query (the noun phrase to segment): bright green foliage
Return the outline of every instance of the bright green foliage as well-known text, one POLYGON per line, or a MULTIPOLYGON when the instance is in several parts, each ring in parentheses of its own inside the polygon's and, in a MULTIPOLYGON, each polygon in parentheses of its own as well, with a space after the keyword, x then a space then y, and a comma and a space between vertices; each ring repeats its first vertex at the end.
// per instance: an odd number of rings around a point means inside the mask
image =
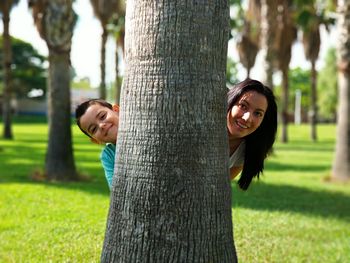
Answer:
MULTIPOLYGON (((315 143, 309 140, 309 127, 305 125, 297 126, 289 125, 289 144, 276 143, 273 155, 268 159, 265 171, 259 182, 255 181, 247 192, 241 191, 232 181, 233 197, 232 208, 235 239, 239 262, 325 262, 329 263, 350 262, 350 185, 334 184, 324 180, 328 177, 332 162, 335 138, 335 125, 318 125, 319 141, 315 143)), ((17 138, 13 141, 0 140, 1 161, 0 166, 0 262, 99 262, 109 206, 109 192, 99 160, 100 147, 90 143, 89 139, 74 125, 73 132, 75 160, 79 171, 88 176, 89 180, 80 182, 58 183, 35 182, 29 179, 30 173, 43 167, 46 149, 47 127, 44 119, 25 118, 15 119, 13 128, 17 138)))
MULTIPOLYGON (((12 46, 12 76, 11 74, 12 80, 13 90, 18 97, 26 97, 31 90, 35 89, 42 90, 43 96, 46 91, 46 71, 45 64, 46 58, 38 53, 38 52, 31 44, 15 38, 12 38, 11 42, 12 46)), ((0 63, 0 80, 2 83, 2 66, 4 65, 0 63)), ((0 49, 0 62, 1 62, 3 55, 3 49, 0 49)), ((0 46, 2 46, 2 37, 0 37, 0 46)))
POLYGON ((336 52, 335 48, 330 48, 327 52, 327 54, 325 59, 325 63, 324 67, 320 71, 318 77, 318 84, 317 84, 319 92, 319 99, 318 101, 320 117, 322 118, 329 119, 334 121, 336 117, 338 99, 337 98, 337 75, 336 56, 336 52))
POLYGON ((237 62, 236 62, 232 59, 229 57, 227 57, 226 77, 226 82, 232 85, 233 85, 239 82, 238 77, 237 79, 238 73, 237 66, 237 62))
MULTIPOLYGON (((302 115, 306 116, 310 106, 310 70, 304 70, 299 67, 289 70, 288 74, 289 84, 289 99, 288 112, 293 113, 295 108, 295 102, 296 90, 300 90, 302 95, 301 102, 301 107, 302 115)), ((280 85, 275 87, 275 93, 278 98, 277 102, 280 103, 281 91, 282 89, 280 85)), ((282 106, 278 104, 279 108, 282 106)))

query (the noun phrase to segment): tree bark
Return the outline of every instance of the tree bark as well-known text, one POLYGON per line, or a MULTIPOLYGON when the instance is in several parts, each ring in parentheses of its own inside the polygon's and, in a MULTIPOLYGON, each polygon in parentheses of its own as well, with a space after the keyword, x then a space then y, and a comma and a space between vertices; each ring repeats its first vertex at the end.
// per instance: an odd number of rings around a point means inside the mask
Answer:
POLYGON ((46 159, 46 173, 49 180, 72 180, 77 179, 77 175, 74 162, 71 136, 70 99, 70 64, 69 66, 70 57, 69 53, 56 53, 49 49, 49 64, 48 93, 49 137, 46 159))
POLYGON ((29 4, 32 9, 34 20, 41 37, 45 40, 49 50, 48 105, 49 138, 46 159, 45 172, 48 179, 62 181, 78 179, 74 162, 71 134, 70 85, 70 57, 71 43, 76 17, 72 8, 72 0, 51 0, 49 1, 30 1, 29 4))
POLYGON ((11 37, 9 32, 10 14, 11 5, 10 1, 5 1, 3 4, 2 16, 3 26, 3 51, 4 49, 3 56, 4 54, 3 61, 3 79, 4 79, 2 107, 3 123, 3 137, 6 139, 13 139, 12 126, 11 97, 11 70, 12 58, 11 41, 11 37))
POLYGON ((119 78, 120 78, 119 73, 119 63, 118 46, 117 40, 116 42, 115 60, 115 71, 116 75, 115 80, 115 100, 116 104, 120 105, 121 85, 119 78))
POLYGON ((282 112, 281 116, 282 120, 282 131, 281 140, 283 143, 287 143, 288 141, 288 102, 289 98, 288 93, 289 88, 288 73, 288 68, 284 68, 286 69, 282 69, 282 98, 281 102, 282 112))
POLYGON ((117 141, 119 152, 117 158, 105 239, 101 258, 103 262, 236 262, 231 213, 231 194, 228 171, 228 151, 226 125, 226 92, 225 81, 227 46, 229 31, 229 10, 227 1, 161 1, 127 1, 126 27, 126 67, 122 94, 120 127, 117 141))
POLYGON ((339 11, 338 26, 339 37, 338 44, 338 95, 339 103, 338 107, 337 130, 335 154, 332 170, 332 179, 337 180, 346 181, 350 180, 350 61, 350 2, 346 0, 338 0, 338 13, 339 11))
POLYGON ((108 36, 108 32, 106 28, 106 26, 104 26, 101 38, 101 56, 100 71, 101 75, 100 90, 100 98, 102 99, 106 99, 106 71, 105 67, 106 51, 106 44, 108 36))
POLYGON ((262 82, 273 90, 273 81, 274 63, 277 59, 276 50, 274 50, 276 33, 277 23, 276 19, 278 15, 278 0, 261 0, 261 47, 262 57, 263 65, 262 63, 263 71, 262 82))
POLYGON ((315 65, 315 61, 312 61, 311 64, 311 101, 310 106, 311 104, 310 117, 310 124, 311 128, 310 135, 313 142, 317 141, 317 119, 318 113, 317 115, 318 110, 317 103, 317 73, 315 65))

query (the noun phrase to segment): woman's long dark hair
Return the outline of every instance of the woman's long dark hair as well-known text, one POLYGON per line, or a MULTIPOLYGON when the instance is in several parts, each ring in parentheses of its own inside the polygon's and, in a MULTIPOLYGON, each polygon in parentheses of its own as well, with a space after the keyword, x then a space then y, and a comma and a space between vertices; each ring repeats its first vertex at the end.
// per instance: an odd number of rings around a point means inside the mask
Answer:
POLYGON ((243 170, 242 171, 238 184, 241 189, 246 190, 255 176, 259 178, 259 174, 263 172, 265 159, 271 151, 275 140, 277 129, 277 106, 274 95, 270 88, 264 86, 260 81, 249 79, 249 78, 239 83, 229 90, 228 95, 228 104, 227 113, 231 110, 234 105, 240 98, 243 94, 249 91, 255 91, 265 96, 268 104, 262 123, 255 131, 244 138, 246 145, 243 170))

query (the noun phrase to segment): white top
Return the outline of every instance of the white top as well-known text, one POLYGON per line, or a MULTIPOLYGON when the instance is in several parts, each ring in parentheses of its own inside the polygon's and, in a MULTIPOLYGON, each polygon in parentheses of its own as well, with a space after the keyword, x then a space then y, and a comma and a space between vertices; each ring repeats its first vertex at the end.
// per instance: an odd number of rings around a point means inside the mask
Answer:
POLYGON ((243 140, 238 147, 234 152, 229 158, 229 168, 240 166, 243 166, 244 162, 245 150, 246 147, 245 140, 243 140))

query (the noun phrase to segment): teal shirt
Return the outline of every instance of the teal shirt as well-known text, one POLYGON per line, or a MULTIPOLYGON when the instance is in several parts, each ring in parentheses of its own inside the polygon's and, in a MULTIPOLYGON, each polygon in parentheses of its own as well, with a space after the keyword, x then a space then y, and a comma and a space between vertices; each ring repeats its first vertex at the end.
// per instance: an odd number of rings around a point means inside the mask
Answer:
POLYGON ((106 145, 103 149, 100 156, 101 162, 104 169, 105 175, 109 188, 110 189, 111 189, 113 176, 114 174, 114 169, 115 157, 117 153, 117 149, 115 144, 109 143, 110 144, 106 144, 106 145))

